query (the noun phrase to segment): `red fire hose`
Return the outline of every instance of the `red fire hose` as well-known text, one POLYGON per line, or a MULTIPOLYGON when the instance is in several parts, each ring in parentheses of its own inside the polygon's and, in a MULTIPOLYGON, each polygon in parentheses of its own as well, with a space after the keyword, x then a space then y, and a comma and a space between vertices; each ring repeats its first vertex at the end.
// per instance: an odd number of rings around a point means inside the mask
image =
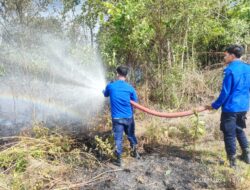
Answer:
POLYGON ((181 112, 167 113, 162 112, 158 112, 154 110, 150 110, 150 109, 140 105, 140 104, 137 103, 133 101, 130 101, 133 106, 134 107, 142 111, 155 116, 168 118, 172 118, 188 116, 196 113, 199 112, 205 111, 207 109, 203 106, 199 107, 194 109, 195 110, 190 110, 181 112))

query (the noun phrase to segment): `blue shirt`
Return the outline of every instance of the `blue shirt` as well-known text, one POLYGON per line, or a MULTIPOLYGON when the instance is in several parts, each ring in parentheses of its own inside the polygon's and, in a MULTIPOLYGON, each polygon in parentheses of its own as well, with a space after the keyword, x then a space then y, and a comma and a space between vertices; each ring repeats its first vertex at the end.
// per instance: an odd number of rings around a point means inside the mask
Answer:
POLYGON ((133 116, 133 109, 131 104, 130 101, 131 100, 138 102, 138 100, 135 89, 129 84, 126 82, 122 80, 117 80, 117 81, 109 83, 106 87, 106 88, 103 92, 105 97, 110 97, 111 110, 111 114, 112 118, 132 118, 133 116))
POLYGON ((239 112, 248 111, 249 109, 249 101, 250 95, 249 97, 250 83, 250 65, 249 65, 245 63, 240 60, 233 60, 224 70, 224 77, 221 91, 219 96, 217 100, 212 103, 212 108, 217 109, 222 106, 222 112, 239 112))

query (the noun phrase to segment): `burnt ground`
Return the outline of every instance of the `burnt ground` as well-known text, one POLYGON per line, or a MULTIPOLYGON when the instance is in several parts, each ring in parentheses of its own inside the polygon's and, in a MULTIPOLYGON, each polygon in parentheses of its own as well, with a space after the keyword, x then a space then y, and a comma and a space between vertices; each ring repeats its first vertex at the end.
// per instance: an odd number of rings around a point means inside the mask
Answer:
MULTIPOLYGON (((128 143, 126 139, 124 145, 125 148, 123 162, 123 167, 118 167, 112 164, 111 160, 104 158, 96 152, 95 154, 101 164, 94 168, 79 168, 76 173, 76 176, 72 176, 75 183, 75 189, 100 190, 114 189, 115 190, 121 189, 128 190, 132 189, 139 190, 163 189, 168 190, 185 190, 208 189, 237 189, 234 184, 229 181, 227 176, 215 175, 216 169, 227 165, 224 155, 224 145, 222 139, 204 140, 200 143, 199 142, 195 152, 191 147, 184 146, 183 144, 169 143, 165 143, 159 144, 151 142, 147 142, 143 141, 143 132, 139 139, 139 151, 141 155, 141 159, 137 160, 129 156, 127 148, 128 148, 128 143)), ((90 152, 94 152, 93 137, 97 134, 87 134, 78 141, 80 144, 84 144, 88 147, 93 148, 90 152)), ((239 161, 242 168, 247 168, 250 172, 250 166, 239 161)), ((106 138, 110 135, 110 131, 99 135, 106 138)), ((250 135, 250 128, 248 127, 247 132, 249 138, 250 135)), ((250 189, 249 186, 243 189, 250 189)), ((241 154, 239 150, 237 154, 241 154)), ((248 126, 250 124, 248 120, 248 126)))
POLYGON ((170 190, 201 189, 223 189, 227 184, 223 181, 214 178, 208 169, 210 164, 216 164, 206 160, 200 160, 199 156, 202 152, 191 153, 191 152, 183 150, 179 147, 159 145, 160 146, 150 147, 145 146, 145 149, 140 160, 128 157, 124 159, 124 166, 122 167, 123 171, 116 171, 119 167, 115 166, 111 163, 107 163, 104 168, 100 168, 95 173, 97 175, 108 170, 115 171, 105 174, 104 181, 93 184, 86 189, 135 189, 140 190, 163 189, 170 190))
MULTIPOLYGON (((145 144, 140 147, 141 159, 137 160, 129 156, 125 156, 123 159, 123 166, 122 168, 115 166, 110 160, 102 161, 101 160, 102 166, 84 176, 90 176, 88 185, 81 188, 91 190, 98 189, 102 190, 109 189, 122 189, 126 190, 130 189, 143 190, 159 189, 172 190, 220 189, 239 189, 235 186, 234 182, 228 181, 228 174, 216 175, 216 168, 225 167, 225 172, 228 168, 228 164, 225 157, 223 140, 219 139, 218 140, 202 141, 197 150, 188 149, 182 145, 178 146, 174 144, 145 144)), ((250 170, 250 166, 240 161, 236 161, 240 163, 242 168, 250 170)), ((249 138, 250 131, 248 127, 247 132, 249 138)), ((238 151, 238 155, 242 152, 238 151)), ((247 187, 242 189, 250 189, 247 187)))

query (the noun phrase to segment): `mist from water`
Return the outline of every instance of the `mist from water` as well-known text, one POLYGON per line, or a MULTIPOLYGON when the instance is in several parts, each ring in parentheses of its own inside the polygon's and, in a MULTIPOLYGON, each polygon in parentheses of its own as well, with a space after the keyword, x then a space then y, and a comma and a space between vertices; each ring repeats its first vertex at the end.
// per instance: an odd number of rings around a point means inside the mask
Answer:
POLYGON ((32 36, 18 37, 19 42, 17 43, 11 39, 3 41, 1 45, 0 70, 0 127, 1 125, 0 135, 6 135, 15 134, 20 128, 29 126, 36 122, 43 122, 48 125, 69 126, 67 127, 77 128, 84 126, 92 119, 96 117, 103 107, 104 99, 102 92, 105 86, 104 68, 96 49, 86 44, 77 45, 73 43, 64 36, 56 36, 51 34, 34 31, 33 33, 29 31, 32 36))

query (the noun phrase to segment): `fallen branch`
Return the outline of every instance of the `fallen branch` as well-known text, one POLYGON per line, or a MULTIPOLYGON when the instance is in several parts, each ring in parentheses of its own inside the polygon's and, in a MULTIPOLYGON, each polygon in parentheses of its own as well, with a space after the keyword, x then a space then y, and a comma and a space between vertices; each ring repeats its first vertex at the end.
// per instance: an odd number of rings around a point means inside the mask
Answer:
POLYGON ((101 176, 105 174, 119 171, 123 171, 125 169, 117 169, 115 170, 110 170, 99 174, 90 180, 86 182, 83 182, 68 186, 69 187, 65 187, 54 189, 57 190, 61 190, 70 189, 74 188, 81 187, 88 185, 88 184, 93 182, 96 181, 101 178, 101 176))

